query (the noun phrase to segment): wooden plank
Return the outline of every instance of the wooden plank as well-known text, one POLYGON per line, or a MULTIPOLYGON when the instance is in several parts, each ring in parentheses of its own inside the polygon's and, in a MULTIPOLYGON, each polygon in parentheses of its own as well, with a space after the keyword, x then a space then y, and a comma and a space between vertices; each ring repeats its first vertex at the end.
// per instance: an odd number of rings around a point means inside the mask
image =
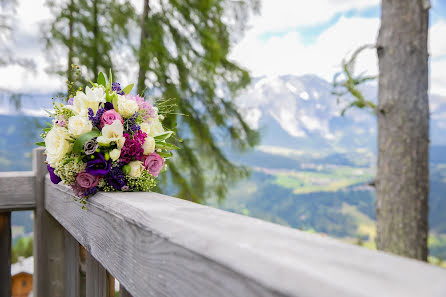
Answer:
POLYGON ((446 296, 446 270, 424 263, 343 243, 339 241, 285 227, 154 193, 99 193, 89 199, 86 210, 82 210, 80 204, 73 202, 71 190, 63 186, 54 186, 47 180, 47 210, 135 297, 150 296, 225 297, 229 296, 252 297, 273 296, 326 297, 330 296, 361 297, 379 296, 384 297, 446 296))
POLYGON ((86 297, 109 297, 109 284, 108 279, 107 272, 103 266, 89 253, 87 253, 86 262, 86 297))
POLYGON ((34 212, 34 243, 33 248, 34 264, 33 287, 33 297, 45 297, 49 296, 49 286, 48 253, 48 242, 49 238, 48 233, 48 220, 49 215, 46 211, 44 205, 45 195, 44 178, 47 171, 45 162, 44 149, 42 148, 37 148, 33 150, 33 169, 35 177, 34 192, 35 194, 36 208, 34 212))
POLYGON ((80 271, 79 262, 80 258, 79 251, 79 244, 69 232, 65 230, 65 267, 64 271, 65 275, 65 297, 80 297, 80 271))
POLYGON ((65 248, 65 230, 51 215, 47 215, 46 230, 48 243, 47 247, 48 257, 48 279, 49 283, 48 288, 49 296, 58 297, 64 297, 65 289, 64 290, 65 280, 64 276, 65 248))
POLYGON ((3 211, 19 210, 34 209, 35 205, 34 184, 35 184, 34 172, 30 171, 25 171, 23 172, 0 172, 0 212, 3 211))
POLYGON ((122 297, 132 297, 130 293, 120 284, 119 296, 122 297))
POLYGON ((0 260, 0 296, 11 296, 11 212, 5 212, 0 214, 0 260))

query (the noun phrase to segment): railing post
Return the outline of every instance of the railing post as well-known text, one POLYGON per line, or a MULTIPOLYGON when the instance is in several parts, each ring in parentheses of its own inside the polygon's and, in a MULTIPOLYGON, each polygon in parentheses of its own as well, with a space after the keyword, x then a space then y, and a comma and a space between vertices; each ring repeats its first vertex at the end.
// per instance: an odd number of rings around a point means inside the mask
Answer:
POLYGON ((86 259, 86 297, 107 297, 114 296, 114 285, 111 285, 111 279, 106 270, 89 252, 87 252, 86 259))
POLYGON ((80 250, 79 244, 69 232, 65 230, 65 267, 64 271, 65 275, 65 297, 80 297, 80 274, 79 259, 80 261, 79 248, 80 250))
POLYGON ((33 149, 33 169, 35 176, 35 192, 36 208, 34 212, 34 243, 33 247, 34 265, 33 283, 34 297, 44 297, 49 296, 48 291, 49 280, 48 271, 48 254, 47 245, 48 241, 47 234, 45 230, 48 215, 45 210, 44 201, 44 180, 46 172, 44 149, 40 148, 33 149))
POLYGON ((47 171, 45 162, 44 149, 38 148, 33 150, 33 169, 35 176, 35 192, 36 208, 34 214, 34 249, 33 247, 34 263, 33 288, 35 297, 60 297, 64 296, 64 275, 63 271, 64 267, 63 263, 64 257, 64 229, 45 209, 45 178, 47 171))
POLYGON ((11 212, 0 213, 0 257, 1 261, 0 266, 0 296, 11 296, 11 212))

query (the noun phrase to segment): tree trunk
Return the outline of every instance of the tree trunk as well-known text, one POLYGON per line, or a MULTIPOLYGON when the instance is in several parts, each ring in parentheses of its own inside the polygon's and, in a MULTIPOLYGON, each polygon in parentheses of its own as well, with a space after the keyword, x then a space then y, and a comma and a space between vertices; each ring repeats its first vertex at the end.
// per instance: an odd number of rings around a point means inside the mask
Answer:
POLYGON ((426 1, 418 0, 382 0, 382 17, 377 46, 379 63, 378 134, 378 162, 376 188, 377 192, 376 210, 377 224, 377 234, 376 243, 378 249, 421 260, 427 261, 429 169, 428 165, 429 139, 428 71, 428 51, 427 46, 429 9, 426 5, 426 1))
POLYGON ((99 72, 98 67, 99 63, 98 44, 99 33, 98 14, 98 5, 97 0, 93 0, 93 28, 94 44, 93 53, 94 51, 93 58, 93 63, 92 67, 93 73, 93 79, 97 76, 99 72))
MULTIPOLYGON (((71 0, 68 8, 69 10, 69 23, 68 28, 69 32, 68 41, 68 56, 67 75, 67 79, 69 82, 73 82, 72 68, 73 60, 73 34, 74 18, 73 14, 74 6, 73 0, 71 0)), ((68 93, 70 90, 70 88, 68 88, 68 93)))
POLYGON ((145 79, 147 71, 148 65, 147 66, 148 60, 143 56, 147 53, 144 48, 145 47, 145 43, 148 37, 148 32, 146 27, 146 23, 148 18, 149 8, 149 0, 144 0, 143 5, 143 13, 141 17, 140 27, 141 31, 140 38, 140 44, 138 56, 139 71, 138 75, 137 88, 137 93, 142 94, 145 89, 145 79))

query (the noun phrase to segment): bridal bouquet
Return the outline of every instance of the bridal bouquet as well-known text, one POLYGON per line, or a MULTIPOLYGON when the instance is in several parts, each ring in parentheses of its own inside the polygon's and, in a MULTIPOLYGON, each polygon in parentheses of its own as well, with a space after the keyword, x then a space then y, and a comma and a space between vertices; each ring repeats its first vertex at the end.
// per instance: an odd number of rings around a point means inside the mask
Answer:
POLYGON ((67 104, 54 103, 54 111, 50 113, 53 119, 51 127, 44 129, 42 137, 45 141, 38 144, 46 147, 47 168, 52 182, 56 184, 62 182, 70 186, 75 194, 85 203, 85 199, 99 191, 148 191, 157 184, 156 176, 165 168, 165 160, 172 156, 170 150, 178 148, 165 140, 172 136, 173 131, 165 131, 162 125, 163 115, 159 114, 159 110, 140 96, 130 94, 133 84, 121 89, 120 83, 112 83, 111 78, 107 83, 104 75, 100 73, 97 81, 83 91, 78 91, 73 98, 69 98, 67 104))

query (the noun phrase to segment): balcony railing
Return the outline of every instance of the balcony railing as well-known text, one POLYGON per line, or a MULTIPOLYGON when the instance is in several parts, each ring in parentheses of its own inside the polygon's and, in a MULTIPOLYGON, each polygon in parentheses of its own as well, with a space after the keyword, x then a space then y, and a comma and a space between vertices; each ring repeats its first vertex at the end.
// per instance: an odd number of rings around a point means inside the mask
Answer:
POLYGON ((446 296, 446 270, 429 264, 359 247, 316 235, 155 193, 99 193, 89 199, 85 209, 73 201, 73 194, 68 187, 52 184, 46 176, 43 151, 37 148, 33 153, 34 172, 0 172, 0 275, 0 296, 11 296, 10 258, 11 254, 10 212, 15 210, 34 209, 34 297, 62 296, 73 297, 84 295, 91 297, 114 296, 113 277, 121 283, 121 296, 247 297, 278 296, 315 297, 334 296, 353 297, 364 296, 395 297, 446 296), (85 280, 80 275, 80 244, 87 251, 85 280))

